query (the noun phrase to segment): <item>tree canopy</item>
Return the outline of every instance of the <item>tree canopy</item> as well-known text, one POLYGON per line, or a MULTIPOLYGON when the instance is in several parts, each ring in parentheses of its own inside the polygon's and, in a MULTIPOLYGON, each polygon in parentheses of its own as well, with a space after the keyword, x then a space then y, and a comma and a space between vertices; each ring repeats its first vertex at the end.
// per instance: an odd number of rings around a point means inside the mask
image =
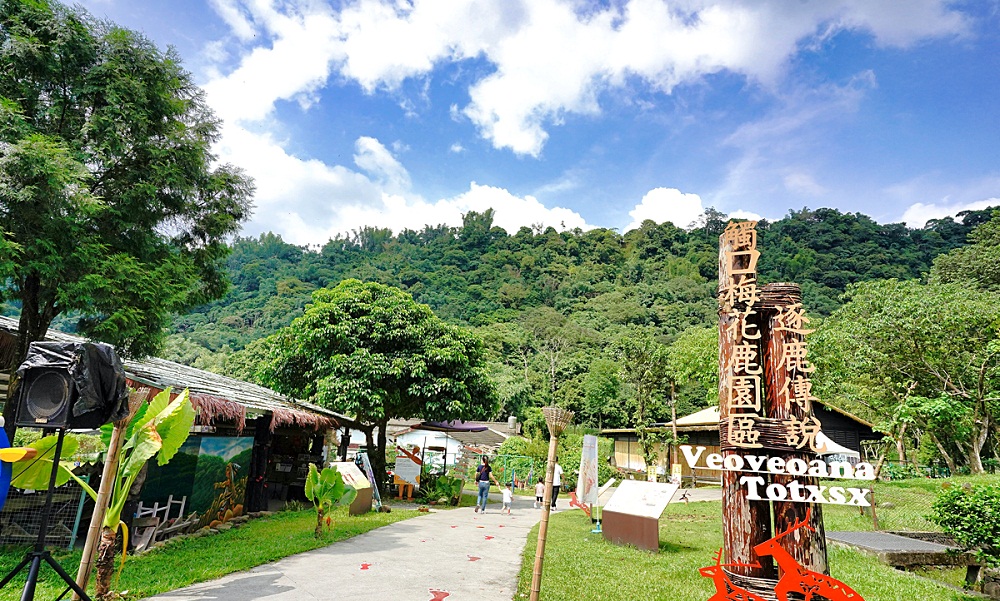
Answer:
POLYGON ((347 280, 333 288, 317 290, 304 314, 278 333, 253 345, 253 352, 246 353, 245 374, 274 389, 356 417, 366 432, 376 474, 383 474, 386 440, 385 426, 389 419, 419 417, 431 420, 487 419, 497 416, 496 391, 488 375, 482 341, 466 328, 450 325, 434 315, 428 306, 416 303, 407 292, 381 284, 347 280), (373 445, 373 430, 378 427, 378 443, 373 445))
POLYGON ((228 284, 223 262, 230 249, 226 241, 249 215, 253 181, 231 165, 215 165, 211 147, 219 135, 219 124, 173 50, 161 51, 142 35, 93 18, 85 10, 49 1, 0 0, 0 250, 0 301, 9 301, 20 314, 20 357, 31 341, 39 339, 59 315, 69 318, 75 331, 114 344, 123 354, 142 355, 157 351, 170 317, 224 295, 228 284))

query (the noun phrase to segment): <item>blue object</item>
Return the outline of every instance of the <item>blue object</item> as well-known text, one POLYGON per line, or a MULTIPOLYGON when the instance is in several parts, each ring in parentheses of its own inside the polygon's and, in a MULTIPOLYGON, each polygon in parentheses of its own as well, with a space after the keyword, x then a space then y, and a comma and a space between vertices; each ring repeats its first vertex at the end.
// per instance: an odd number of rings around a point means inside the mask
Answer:
MULTIPOLYGON (((12 464, 0 461, 0 510, 4 506, 9 491, 12 474, 12 464)), ((0 428, 0 449, 5 448, 9 448, 10 444, 4 429, 0 428)))

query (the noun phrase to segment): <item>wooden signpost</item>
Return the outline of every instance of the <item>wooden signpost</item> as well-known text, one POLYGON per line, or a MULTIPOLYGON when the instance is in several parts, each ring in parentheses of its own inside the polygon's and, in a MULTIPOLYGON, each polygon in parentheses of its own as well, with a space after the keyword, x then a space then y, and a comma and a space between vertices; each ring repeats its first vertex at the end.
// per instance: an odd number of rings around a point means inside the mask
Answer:
MULTIPOLYGON (((839 585, 857 601, 861 601, 857 594, 828 576, 827 553, 821 506, 827 503, 869 505, 863 488, 819 486, 819 477, 871 478, 865 463, 834 473, 818 457, 817 436, 822 428, 812 409, 811 366, 805 337, 810 331, 797 284, 777 283, 758 287, 756 270, 758 259, 756 222, 731 222, 720 237, 719 268, 719 385, 721 456, 709 458, 709 465, 722 470, 724 545, 715 565, 702 569, 731 590, 753 583, 758 589, 753 593, 783 600, 791 581, 790 570, 839 585)), ((682 447, 689 464, 699 451, 682 447)))

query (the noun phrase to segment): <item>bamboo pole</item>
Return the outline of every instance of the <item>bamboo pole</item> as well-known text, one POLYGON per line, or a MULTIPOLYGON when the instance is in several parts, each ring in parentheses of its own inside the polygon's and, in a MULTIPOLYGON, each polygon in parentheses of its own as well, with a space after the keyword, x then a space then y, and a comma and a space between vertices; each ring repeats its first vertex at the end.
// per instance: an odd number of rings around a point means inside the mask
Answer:
MULTIPOLYGON (((76 579, 76 583, 81 589, 86 590, 93 568, 94 558, 100 538, 103 522, 107 512, 110 498, 117 476, 119 457, 124 443, 127 427, 142 401, 149 395, 149 388, 143 388, 130 393, 128 417, 115 423, 109 443, 100 485, 76 579)), ((74 592, 72 601, 79 601, 80 597, 74 592)))
POLYGON ((543 501, 542 514, 539 529, 530 595, 530 601, 538 601, 540 592, 543 563, 549 517, 551 506, 554 470, 558 441, 557 436, 551 436, 550 441, 545 481, 545 490, 543 501))
POLYGON ((543 498, 543 505, 538 537, 535 560, 532 577, 530 601, 539 601, 545 544, 552 499, 552 492, 557 449, 559 436, 572 419, 574 413, 557 407, 543 407, 542 411, 550 432, 550 440, 545 482, 545 492, 543 498))

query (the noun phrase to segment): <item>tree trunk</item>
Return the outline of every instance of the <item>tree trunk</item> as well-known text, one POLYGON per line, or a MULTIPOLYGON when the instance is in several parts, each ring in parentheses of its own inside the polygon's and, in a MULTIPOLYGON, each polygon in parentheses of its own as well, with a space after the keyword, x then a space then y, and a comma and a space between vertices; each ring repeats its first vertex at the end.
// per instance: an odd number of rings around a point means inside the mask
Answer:
POLYGON ((95 598, 101 601, 112 598, 111 583, 114 572, 114 567, 116 551, 117 531, 106 526, 102 528, 100 541, 97 552, 96 564, 95 598))
POLYGON ((371 457, 373 470, 378 486, 379 493, 384 497, 387 491, 386 486, 386 459, 387 433, 386 431, 388 419, 382 419, 378 424, 378 433, 377 444, 371 457))
POLYGON ((324 516, 324 512, 322 507, 317 507, 317 522, 314 534, 317 539, 322 537, 322 524, 324 516))
POLYGON ((941 454, 945 462, 952 475, 957 474, 955 461, 954 460, 944 447, 940 441, 934 433, 928 430, 928 434, 941 454))
POLYGON ((974 434, 972 438, 969 442, 968 461, 971 474, 981 474, 985 471, 982 463, 981 454, 982 449, 985 445, 988 435, 990 423, 989 422, 989 417, 984 415, 981 419, 979 427, 974 430, 974 434))
MULTIPOLYGON (((43 339, 53 317, 46 315, 52 311, 43 309, 39 300, 40 290, 40 278, 36 273, 26 277, 22 284, 20 298, 22 305, 19 320, 16 354, 11 373, 24 361, 31 342, 43 339)), ((16 416, 16 403, 6 402, 3 409, 4 427, 9 440, 13 441, 16 430, 15 420, 16 416)), ((12 377, 11 387, 8 393, 8 400, 15 398, 12 394, 17 383, 12 377)))
POLYGON ((905 423, 901 425, 900 430, 896 439, 896 444, 898 459, 901 464, 905 464, 907 460, 905 440, 905 436, 908 425, 905 423))

